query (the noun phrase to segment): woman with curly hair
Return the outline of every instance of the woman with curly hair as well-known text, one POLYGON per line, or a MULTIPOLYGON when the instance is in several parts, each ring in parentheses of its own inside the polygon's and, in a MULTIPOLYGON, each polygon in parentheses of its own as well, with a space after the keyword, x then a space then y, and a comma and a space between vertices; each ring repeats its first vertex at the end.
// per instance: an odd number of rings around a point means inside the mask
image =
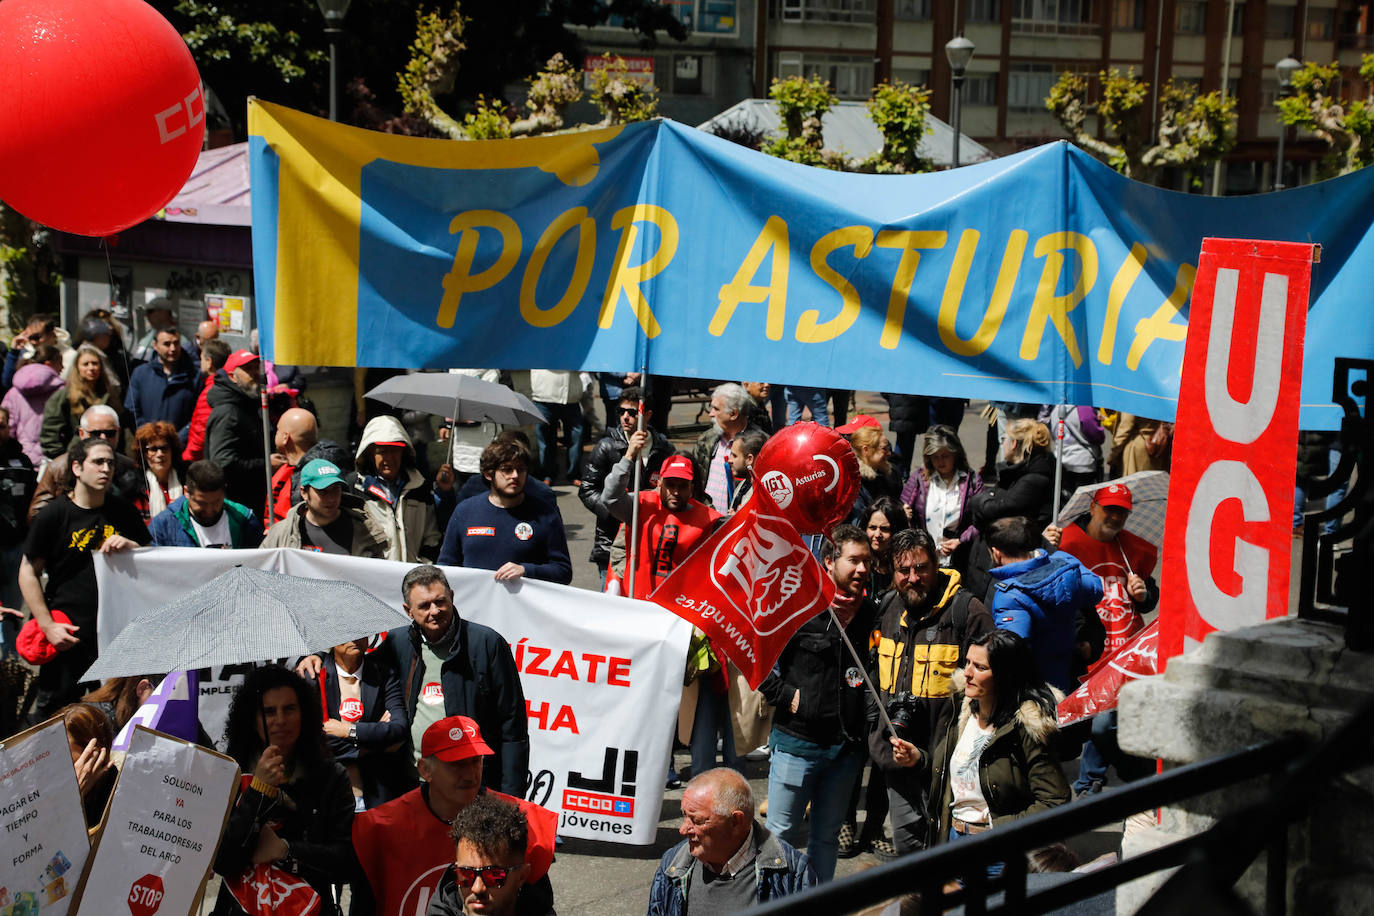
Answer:
POLYGON ((184 492, 179 474, 181 449, 176 428, 168 421, 154 421, 143 425, 136 431, 133 457, 143 471, 143 498, 136 501, 146 523, 164 510, 184 492))
POLYGON ((81 344, 66 373, 66 384, 51 395, 45 405, 39 443, 46 458, 53 458, 66 451, 79 426, 81 417, 86 409, 96 404, 106 404, 121 414, 121 426, 127 422, 123 416, 121 391, 119 383, 104 352, 92 344, 81 344))
POLYGON ((938 562, 944 568, 953 564, 955 551, 975 538, 979 530, 973 525, 971 499, 983 489, 982 476, 971 470, 966 453, 955 429, 941 425, 932 427, 926 434, 922 451, 922 466, 911 475, 902 491, 901 500, 913 525, 926 528, 934 540, 939 553, 938 562))
POLYGON ((307 881, 319 894, 326 916, 339 913, 331 894, 331 885, 350 880, 351 830, 355 802, 346 771, 329 756, 324 739, 322 714, 317 693, 293 671, 272 664, 250 672, 231 703, 225 732, 226 750, 245 773, 241 790, 214 862, 215 871, 226 878, 212 914, 226 916, 242 912, 228 884, 242 885, 242 876, 255 865, 270 863, 307 881))

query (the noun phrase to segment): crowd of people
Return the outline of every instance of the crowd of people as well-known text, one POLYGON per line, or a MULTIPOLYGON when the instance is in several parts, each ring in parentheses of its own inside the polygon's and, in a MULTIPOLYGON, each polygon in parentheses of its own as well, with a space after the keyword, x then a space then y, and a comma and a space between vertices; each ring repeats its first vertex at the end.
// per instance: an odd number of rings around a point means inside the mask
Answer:
POLYGON ((267 864, 301 876, 328 901, 347 883, 354 913, 396 913, 420 881, 429 890, 429 913, 552 913, 555 816, 524 800, 530 748, 524 697, 510 645, 494 630, 462 618, 440 565, 487 569, 498 580, 572 581, 573 562, 553 484, 566 480, 597 519, 590 560, 605 590, 644 599, 751 496, 754 461, 773 432, 809 417, 848 437, 862 475, 850 518, 818 541, 818 557, 836 587, 831 607, 799 628, 756 692, 700 632, 693 634, 679 737, 690 753, 690 774, 667 773, 669 788, 690 777, 682 796, 682 843, 665 853, 649 893, 649 913, 729 912, 833 879, 838 859, 868 851, 894 857, 965 837, 1102 789, 1110 765, 1125 779, 1142 769, 1116 746, 1114 719, 1099 715, 1082 743, 1078 781, 1070 789, 1061 764, 1081 752, 1056 733, 1054 705, 1095 662, 1128 642, 1157 601, 1157 547, 1125 530, 1134 497, 1120 482, 1098 488, 1085 514, 1059 527, 1050 507, 1077 487, 1168 464, 1168 424, 1081 407, 989 404, 987 463, 975 469, 958 433, 964 402, 888 394, 890 425, 849 412, 850 393, 725 381, 709 393, 710 427, 681 452, 668 437, 666 383, 643 389, 636 374, 537 371, 533 398, 546 417, 534 447, 521 429, 497 430, 479 449, 456 429, 436 467, 396 415, 364 416, 352 444, 322 439, 317 418, 288 375, 248 348, 230 352, 211 321, 185 341, 159 299, 144 310, 151 332, 128 352, 109 313, 90 313, 64 347, 51 316, 37 316, 13 342, 1 377, 0 445, 8 486, 0 489, 4 539, 3 646, 40 663, 32 721, 64 715, 89 812, 97 820, 109 787, 108 744, 158 682, 158 674, 87 686, 80 679, 96 657, 97 588, 91 555, 151 544, 196 549, 281 547, 411 563, 400 594, 409 623, 378 638, 322 647, 292 669, 264 666, 249 674, 233 700, 223 745, 247 775, 214 865, 225 880, 214 912, 234 914, 247 867, 267 864), (767 799, 753 799, 742 756, 763 744, 769 754, 767 799), (265 390, 293 395, 272 412, 272 451, 265 453, 260 395, 265 390), (584 449, 585 417, 599 387, 606 435, 584 449), (1051 428, 1065 429, 1060 474, 1051 428), (740 729, 771 709, 771 727, 740 729))

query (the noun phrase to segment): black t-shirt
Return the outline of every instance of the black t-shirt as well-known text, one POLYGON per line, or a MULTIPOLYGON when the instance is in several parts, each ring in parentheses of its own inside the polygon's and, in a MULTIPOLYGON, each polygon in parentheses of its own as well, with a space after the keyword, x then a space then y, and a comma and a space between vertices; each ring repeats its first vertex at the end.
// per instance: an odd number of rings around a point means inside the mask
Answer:
POLYGON ((352 519, 346 512, 342 512, 334 521, 324 526, 315 526, 302 511, 300 518, 302 526, 302 547, 325 553, 347 556, 351 554, 353 531, 352 519))
POLYGON ((77 625, 92 631, 95 627, 98 596, 91 553, 100 547, 109 536, 118 533, 142 545, 150 544, 150 535, 137 510, 130 504, 110 495, 100 508, 82 509, 62 494, 38 513, 30 527, 24 547, 24 555, 31 560, 41 560, 49 579, 44 594, 49 608, 61 610, 77 625))

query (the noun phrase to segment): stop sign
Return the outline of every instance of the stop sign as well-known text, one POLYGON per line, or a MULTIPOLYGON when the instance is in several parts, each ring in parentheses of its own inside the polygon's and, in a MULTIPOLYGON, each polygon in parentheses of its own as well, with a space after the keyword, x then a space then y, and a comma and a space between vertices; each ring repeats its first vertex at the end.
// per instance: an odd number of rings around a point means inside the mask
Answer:
POLYGON ((161 877, 154 874, 146 874, 138 879, 132 884, 128 898, 128 904, 132 916, 150 916, 157 912, 164 895, 164 889, 161 877))

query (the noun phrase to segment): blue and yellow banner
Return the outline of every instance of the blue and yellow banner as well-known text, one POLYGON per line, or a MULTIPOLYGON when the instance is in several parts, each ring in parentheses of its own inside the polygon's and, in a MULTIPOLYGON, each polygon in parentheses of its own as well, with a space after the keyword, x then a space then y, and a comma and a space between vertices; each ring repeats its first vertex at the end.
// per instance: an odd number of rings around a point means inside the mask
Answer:
MULTIPOLYGON (((1374 357, 1369 291, 1374 267, 1374 172, 1368 171, 1272 195, 1217 199, 1167 191, 1126 179, 1063 141, 957 170, 908 177, 837 173, 779 161, 668 120, 519 140, 463 142, 400 137, 343 126, 267 103, 249 102, 256 293, 264 352, 283 363, 423 368, 469 367, 633 370, 662 374, 1023 401, 1093 404, 1160 418, 1174 417, 1189 298, 1203 237, 1320 242, 1323 258, 1314 268, 1304 371, 1304 428, 1336 428, 1340 416, 1330 401, 1334 356, 1374 357)), ((1242 398, 1251 380, 1235 378, 1231 383, 1242 398)))

